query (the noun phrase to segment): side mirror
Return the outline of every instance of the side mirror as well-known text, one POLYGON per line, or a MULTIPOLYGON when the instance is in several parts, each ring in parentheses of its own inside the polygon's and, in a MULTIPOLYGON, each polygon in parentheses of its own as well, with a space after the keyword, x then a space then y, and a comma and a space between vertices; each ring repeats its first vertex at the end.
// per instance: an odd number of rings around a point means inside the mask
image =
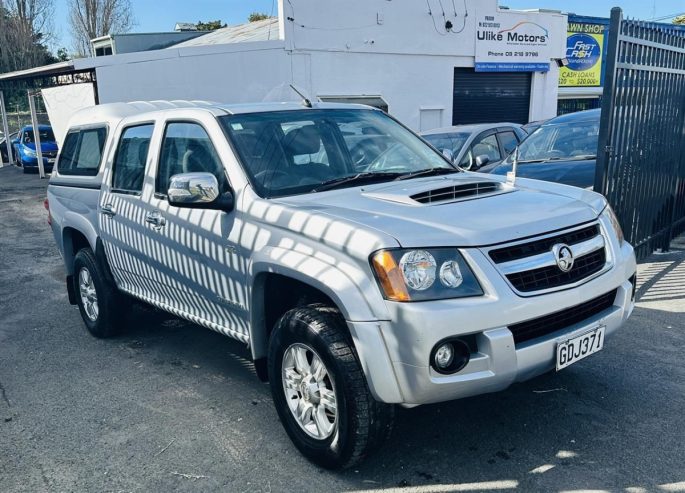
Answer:
POLYGON ((441 150, 442 154, 451 162, 454 162, 454 155, 452 151, 452 150, 446 148, 441 150))
POLYGON ((167 194, 169 203, 177 207, 211 209, 223 210, 227 212, 233 209, 234 205, 234 198, 232 192, 221 193, 219 187, 218 180, 213 174, 204 172, 192 172, 174 175, 171 177, 167 194))
POLYGON ((488 156, 483 154, 484 155, 480 155, 476 156, 475 161, 471 168, 474 171, 479 169, 488 164, 490 160, 488 156))

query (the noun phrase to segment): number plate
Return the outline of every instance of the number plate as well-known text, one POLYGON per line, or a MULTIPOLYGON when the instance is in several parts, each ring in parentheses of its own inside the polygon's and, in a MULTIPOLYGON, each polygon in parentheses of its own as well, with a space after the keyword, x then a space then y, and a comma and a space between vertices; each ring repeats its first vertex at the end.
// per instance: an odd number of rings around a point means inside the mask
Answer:
POLYGON ((47 159, 48 164, 54 164, 55 160, 55 158, 51 158, 47 159))
POLYGON ((579 336, 560 343, 557 346, 556 370, 559 371, 584 358, 603 349, 605 329, 604 325, 599 327, 579 336))

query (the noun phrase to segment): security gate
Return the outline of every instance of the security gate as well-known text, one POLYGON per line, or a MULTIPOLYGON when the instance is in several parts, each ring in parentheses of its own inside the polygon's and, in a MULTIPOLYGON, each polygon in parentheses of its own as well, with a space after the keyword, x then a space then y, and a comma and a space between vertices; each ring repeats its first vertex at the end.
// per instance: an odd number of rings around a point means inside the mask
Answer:
POLYGON ((636 247, 637 257, 642 258, 658 248, 667 250, 671 240, 675 235, 685 230, 685 35, 663 25, 622 19, 621 8, 613 8, 611 15, 597 159, 595 190, 602 192, 613 206, 622 225, 627 240, 636 247))

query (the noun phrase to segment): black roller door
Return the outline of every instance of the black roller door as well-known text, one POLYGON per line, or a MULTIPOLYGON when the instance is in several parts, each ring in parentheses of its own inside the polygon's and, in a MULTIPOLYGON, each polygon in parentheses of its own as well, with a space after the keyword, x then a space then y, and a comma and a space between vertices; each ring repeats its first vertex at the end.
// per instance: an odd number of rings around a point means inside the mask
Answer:
POLYGON ((477 72, 472 68, 454 68, 453 125, 477 123, 512 122, 524 124, 528 122, 530 103, 531 82, 532 72, 477 72))

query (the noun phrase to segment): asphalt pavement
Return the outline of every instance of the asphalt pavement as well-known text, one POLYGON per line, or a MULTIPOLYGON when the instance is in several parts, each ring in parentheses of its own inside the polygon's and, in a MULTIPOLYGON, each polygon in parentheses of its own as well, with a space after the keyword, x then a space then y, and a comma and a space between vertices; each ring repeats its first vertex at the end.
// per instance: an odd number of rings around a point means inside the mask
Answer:
POLYGON ((383 448, 356 469, 329 473, 305 461, 291 444, 273 408, 268 386, 258 381, 244 344, 151 309, 134 308, 134 323, 118 338, 100 341, 87 334, 76 308, 68 304, 62 263, 47 224, 43 203, 46 181, 12 167, 0 168, 0 492, 84 492, 229 491, 233 492, 356 491, 404 492, 501 491, 531 492, 618 491, 627 493, 685 491, 685 364, 685 244, 679 243, 670 254, 656 255, 640 266, 640 301, 630 321, 606 343, 603 351, 557 374, 552 373, 496 394, 400 411, 394 434, 383 448))

